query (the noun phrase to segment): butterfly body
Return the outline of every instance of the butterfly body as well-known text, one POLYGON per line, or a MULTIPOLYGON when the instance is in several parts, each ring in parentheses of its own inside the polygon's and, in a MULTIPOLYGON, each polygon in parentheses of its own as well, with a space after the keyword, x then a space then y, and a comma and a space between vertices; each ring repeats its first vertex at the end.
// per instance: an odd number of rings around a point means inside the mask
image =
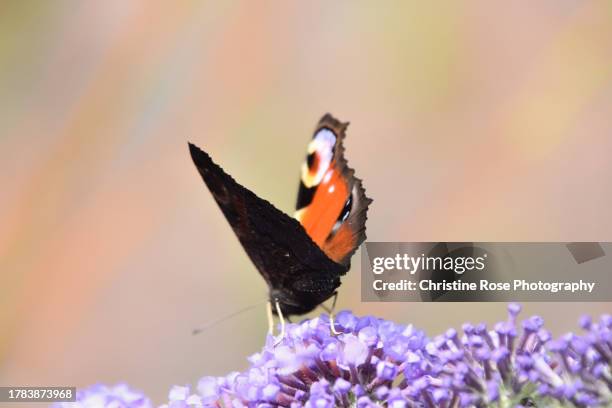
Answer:
MULTIPOLYGON (((352 213, 341 215, 347 200, 354 202, 351 189, 358 185, 362 194, 361 201, 367 206, 371 200, 366 198, 359 180, 347 178, 344 182, 345 194, 331 197, 324 194, 317 199, 316 184, 310 183, 312 196, 309 201, 302 191, 303 176, 298 197, 298 210, 301 205, 301 217, 308 215, 311 225, 307 227, 299 221, 300 217, 294 218, 286 214, 238 183, 218 165, 214 163, 208 154, 194 145, 189 143, 191 156, 204 181, 248 255, 268 285, 270 300, 279 304, 281 312, 285 315, 300 315, 310 311, 332 296, 340 285, 340 277, 346 273, 350 266, 350 256, 365 237, 365 209, 356 212, 363 223, 355 231, 359 234, 354 236, 347 233, 350 229, 348 223, 343 236, 338 236, 345 222, 349 221, 352 213), (318 204, 316 208, 323 211, 324 226, 317 226, 316 213, 311 213, 308 207, 314 203, 318 204), (339 239, 349 240, 342 251, 339 239)), ((339 176, 334 178, 333 160, 328 160, 325 172, 328 183, 332 178, 337 181, 331 192, 342 189, 339 176)), ((340 159, 341 149, 334 145, 332 155, 324 153, 329 158, 340 159)), ((314 181, 322 182, 325 176, 314 181)))

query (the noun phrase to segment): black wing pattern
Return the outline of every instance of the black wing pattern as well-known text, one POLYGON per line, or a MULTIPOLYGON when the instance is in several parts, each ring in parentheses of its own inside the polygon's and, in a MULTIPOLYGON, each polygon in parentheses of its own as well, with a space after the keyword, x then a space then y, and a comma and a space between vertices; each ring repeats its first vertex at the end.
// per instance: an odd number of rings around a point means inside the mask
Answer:
POLYGON ((346 267, 331 260, 312 240, 298 221, 279 210, 269 203, 238 183, 219 166, 215 164, 207 153, 190 143, 189 146, 192 159, 207 186, 248 255, 270 288, 270 297, 279 301, 283 314, 305 314, 330 297, 340 284, 340 276, 346 273, 346 267))

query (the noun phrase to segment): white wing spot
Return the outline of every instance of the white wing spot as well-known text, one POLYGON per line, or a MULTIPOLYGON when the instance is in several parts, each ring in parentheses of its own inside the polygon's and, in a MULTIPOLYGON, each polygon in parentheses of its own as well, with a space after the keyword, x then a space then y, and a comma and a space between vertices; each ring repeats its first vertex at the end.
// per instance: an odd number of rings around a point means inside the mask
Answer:
POLYGON ((328 183, 331 178, 333 171, 330 170, 329 172, 328 170, 324 177, 323 182, 324 184, 328 183))
POLYGON ((325 128, 318 131, 308 146, 308 154, 316 154, 318 159, 318 165, 316 169, 310 169, 305 164, 302 168, 302 180, 307 187, 317 186, 321 182, 330 166, 333 156, 333 151, 336 141, 336 137, 330 129, 325 128), (317 173, 313 176, 309 176, 310 170, 315 170, 317 173))

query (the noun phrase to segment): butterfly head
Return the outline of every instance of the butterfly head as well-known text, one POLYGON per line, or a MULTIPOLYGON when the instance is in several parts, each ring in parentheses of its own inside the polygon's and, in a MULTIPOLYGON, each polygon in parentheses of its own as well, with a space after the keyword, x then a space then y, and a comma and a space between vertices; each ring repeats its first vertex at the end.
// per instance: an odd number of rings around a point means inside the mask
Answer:
MULTIPOLYGON (((279 307, 283 316, 302 315, 310 312, 316 308, 318 304, 311 302, 304 302, 300 303, 286 298, 285 294, 281 291, 272 290, 270 294, 269 302, 274 306, 278 302, 279 307)), ((274 315, 279 315, 275 307, 272 308, 274 315)))

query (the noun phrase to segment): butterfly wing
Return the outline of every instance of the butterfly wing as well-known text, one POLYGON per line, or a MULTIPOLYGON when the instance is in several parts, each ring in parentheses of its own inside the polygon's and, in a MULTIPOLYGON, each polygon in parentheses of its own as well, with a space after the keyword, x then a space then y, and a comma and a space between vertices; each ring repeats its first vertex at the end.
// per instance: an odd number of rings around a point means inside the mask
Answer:
POLYGON ((271 298, 279 300, 284 314, 302 314, 311 310, 319 304, 329 298, 340 284, 339 276, 347 272, 347 268, 332 261, 313 241, 297 221, 238 183, 211 159, 209 155, 194 145, 189 143, 191 156, 204 181, 248 255, 270 288, 271 298))
POLYGON ((306 160, 302 166, 295 217, 302 225, 308 234, 329 258, 343 265, 348 269, 350 265, 350 259, 360 244, 366 239, 365 228, 368 205, 373 201, 366 196, 361 180, 354 176, 354 170, 349 167, 344 156, 343 140, 348 123, 342 123, 328 113, 322 117, 308 146, 306 160))

